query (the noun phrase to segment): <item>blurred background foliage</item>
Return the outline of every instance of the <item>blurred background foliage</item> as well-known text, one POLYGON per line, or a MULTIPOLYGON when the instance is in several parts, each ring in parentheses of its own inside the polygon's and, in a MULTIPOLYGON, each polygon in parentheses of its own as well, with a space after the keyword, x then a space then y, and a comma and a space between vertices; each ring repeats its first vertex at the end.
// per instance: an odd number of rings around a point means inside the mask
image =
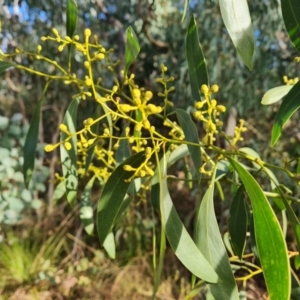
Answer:
MULTIPOLYGON (((249 71, 238 56, 223 23, 217 0, 191 0, 188 15, 193 13, 197 22, 200 40, 207 63, 210 82, 218 84, 221 90, 217 97, 228 109, 235 108, 240 116, 249 121, 250 131, 246 144, 260 153, 265 157, 280 161, 284 157, 300 155, 299 141, 300 134, 292 130, 287 134, 287 138, 276 146, 277 152, 265 147, 269 143, 270 123, 276 112, 276 105, 271 107, 263 107, 259 104, 263 95, 268 89, 283 84, 282 76, 296 77, 299 67, 293 61, 295 52, 286 33, 282 19, 279 0, 248 1, 253 24, 256 42, 253 71, 249 71)), ((11 69, 6 72, 0 82, 0 224, 18 224, 22 219, 22 212, 26 211, 28 216, 39 219, 44 212, 52 213, 55 208, 53 193, 57 184, 55 173, 59 171, 59 154, 55 151, 45 157, 42 148, 45 143, 55 144, 59 137, 58 126, 62 121, 64 112, 73 94, 77 93, 73 86, 57 82, 51 84, 46 96, 42 113, 42 123, 40 127, 39 150, 37 154, 36 173, 28 195, 21 179, 17 180, 22 160, 22 148, 27 128, 45 83, 44 78, 11 69), (8 203, 9 196, 17 199, 8 203), (21 205, 15 205, 13 201, 17 201, 21 205)), ((136 74, 136 83, 155 93, 161 91, 155 80, 160 72, 160 64, 164 63, 168 68, 169 74, 175 77, 175 92, 171 94, 172 100, 177 107, 188 109, 193 105, 189 84, 188 70, 185 55, 185 38, 188 17, 181 23, 184 4, 184 0, 129 0, 125 1, 111 0, 78 0, 79 17, 76 31, 82 38, 84 29, 89 27, 106 49, 113 48, 115 60, 120 60, 121 64, 117 69, 119 78, 124 56, 125 30, 131 25, 136 33, 141 46, 141 52, 129 71, 136 74)), ((66 1, 60 0, 0 0, 0 18, 1 22, 0 47, 3 52, 11 52, 18 48, 34 51, 40 43, 43 47, 43 54, 57 61, 62 65, 67 66, 67 55, 58 51, 55 43, 41 42, 39 37, 49 35, 53 26, 65 35, 66 10, 66 1)), ((134 255, 151 242, 152 218, 145 207, 144 212, 149 216, 141 216, 137 209, 130 210, 119 230, 118 246, 122 245, 123 239, 130 239, 135 242, 129 246, 130 255, 134 255), (143 235, 145 230, 151 236, 143 235)), ((18 62, 42 71, 51 72, 50 66, 40 61, 33 61, 28 57, 18 62)), ((113 79, 100 64, 95 71, 95 76, 102 78, 103 86, 113 86, 113 79)), ((73 72, 80 76, 84 73, 82 56, 74 52, 73 72)), ((85 116, 90 116, 95 108, 92 98, 87 100, 79 111, 85 116)), ((67 253, 74 253, 74 249, 79 247, 77 243, 72 250, 65 249, 67 253)), ((189 203, 185 203, 186 211, 190 211, 189 203)), ((82 228, 76 231, 76 237, 81 234, 82 228)), ((158 103, 162 100, 156 97, 158 103)), ((45 225, 47 234, 49 228, 45 225)))

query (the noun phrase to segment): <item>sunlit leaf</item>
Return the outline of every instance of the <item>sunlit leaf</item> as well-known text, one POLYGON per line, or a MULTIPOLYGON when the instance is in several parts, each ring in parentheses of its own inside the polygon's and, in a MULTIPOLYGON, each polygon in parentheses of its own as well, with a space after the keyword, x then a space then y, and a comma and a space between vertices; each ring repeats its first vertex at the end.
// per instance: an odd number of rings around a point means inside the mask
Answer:
POLYGON ((281 3, 282 15, 285 25, 286 29, 291 40, 296 49, 300 52, 300 18, 299 14, 300 6, 300 2, 297 0, 281 0, 281 3))
POLYGON ((8 62, 2 61, 0 61, 0 75, 3 73, 9 68, 13 66, 14 65, 8 62))
POLYGON ((56 187, 53 194, 53 201, 54 203, 63 197, 66 192, 65 182, 63 181, 61 181, 56 187))
POLYGON ((261 264, 266 284, 270 299, 275 300, 288 300, 290 295, 291 282, 289 260, 285 240, 279 223, 271 207, 260 186, 248 171, 243 168, 239 163, 231 158, 228 158, 230 162, 240 177, 243 183, 252 205, 256 243, 261 264))
MULTIPOLYGON (((64 132, 61 132, 60 139, 61 142, 60 151, 62 166, 63 175, 66 188, 66 193, 68 201, 72 207, 74 206, 77 190, 78 181, 77 174, 77 136, 75 135, 67 141, 71 144, 71 149, 67 150, 64 144, 64 141, 69 138, 69 135, 64 132)), ((77 116, 77 112, 79 101, 78 97, 77 99, 72 100, 65 114, 64 118, 63 123, 67 128, 70 134, 74 134, 76 131, 77 116)))
POLYGON ((281 134, 283 127, 285 124, 300 106, 300 80, 299 82, 295 84, 288 94, 285 97, 276 115, 272 131, 272 132, 271 142, 273 146, 277 141, 281 134))
POLYGON ((208 85, 208 78, 205 59, 203 55, 199 39, 196 22, 192 14, 189 24, 186 37, 186 42, 185 47, 189 73, 190 83, 193 99, 195 102, 201 100, 200 89, 203 84, 208 85))
POLYGON ((219 277, 221 282, 213 284, 209 284, 209 288, 212 294, 215 299, 239 299, 238 292, 234 277, 231 268, 226 249, 224 245, 217 221, 214 209, 214 188, 216 172, 216 169, 215 169, 209 186, 203 197, 196 219, 195 238, 196 243, 201 252, 207 260, 213 267, 219 277))
POLYGON ((32 118, 30 122, 30 126, 27 134, 23 150, 24 154, 23 172, 24 180, 26 188, 28 188, 29 183, 31 179, 33 173, 36 151, 39 135, 39 128, 41 109, 42 103, 44 99, 45 94, 48 88, 49 83, 47 83, 44 89, 43 94, 35 110, 32 118))
POLYGON ((137 57, 140 50, 140 46, 137 38, 131 26, 129 26, 126 31, 126 38, 125 53, 124 58, 125 62, 124 69, 124 77, 128 76, 127 75, 128 70, 130 66, 136 58, 137 57))
POLYGON ((106 237, 104 243, 103 241, 103 246, 110 258, 115 259, 116 255, 116 248, 114 236, 113 232, 110 232, 106 237))
MULTIPOLYGON (((198 133, 197 129, 189 114, 183 110, 181 109, 176 109, 176 114, 180 125, 184 133, 186 141, 191 142, 195 144, 199 144, 199 140, 198 133)), ((199 183, 201 179, 201 174, 200 170, 202 162, 201 161, 201 155, 200 144, 199 146, 193 145, 188 144, 187 146, 189 151, 195 167, 198 180, 199 183)))
POLYGON ((210 264, 197 247, 181 221, 175 209, 170 196, 167 185, 167 180, 166 176, 167 172, 167 158, 165 154, 158 168, 160 168, 159 172, 159 186, 160 208, 162 223, 165 228, 166 235, 171 246, 174 252, 178 258, 188 270, 198 277, 209 282, 218 282, 218 277, 212 266, 210 264))
POLYGON ((184 0, 184 8, 183 15, 181 21, 182 22, 183 22, 187 14, 189 5, 189 0, 184 0))
POLYGON ((236 49, 246 66, 252 71, 253 65, 253 58, 255 42, 254 39, 254 32, 250 16, 247 0, 219 0, 219 3, 222 17, 225 25, 236 49))
POLYGON ((270 105, 279 101, 280 100, 292 89, 293 85, 281 85, 283 86, 276 87, 269 90, 265 93, 261 101, 261 104, 266 105, 270 105))
POLYGON ((80 198, 80 218, 82 222, 83 226, 85 230, 89 235, 93 235, 94 233, 94 226, 93 209, 91 201, 91 192, 95 177, 92 177, 87 184, 84 189, 80 198))
POLYGON ((116 168, 109 178, 104 187, 100 198, 98 203, 97 214, 97 227, 99 239, 102 245, 104 241, 114 225, 120 210, 127 191, 129 187, 130 183, 126 181, 135 173, 132 171, 124 171, 124 165, 129 165, 135 168, 139 167, 144 160, 145 156, 144 152, 140 152, 132 156, 127 159, 116 168))
POLYGON ((245 200, 245 196, 244 192, 245 192, 244 186, 240 186, 233 198, 230 209, 230 217, 228 221, 228 226, 231 239, 232 246, 237 256, 241 259, 245 248, 246 240, 247 227, 248 225, 246 205, 245 200))

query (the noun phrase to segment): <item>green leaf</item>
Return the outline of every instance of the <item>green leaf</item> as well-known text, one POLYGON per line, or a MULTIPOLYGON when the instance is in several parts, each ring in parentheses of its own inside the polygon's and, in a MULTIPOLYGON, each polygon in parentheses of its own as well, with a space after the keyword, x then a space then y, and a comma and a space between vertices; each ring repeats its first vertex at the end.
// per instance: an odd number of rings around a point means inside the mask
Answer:
POLYGON ((288 92, 292 89, 293 85, 281 85, 283 86, 276 87, 269 90, 265 93, 261 101, 261 104, 266 105, 270 105, 275 103, 282 99, 284 97, 285 97, 288 92))
POLYGON ((231 268, 226 249, 224 245, 217 221, 214 209, 214 186, 216 173, 216 169, 215 169, 209 186, 203 198, 196 218, 195 239, 197 245, 201 252, 217 273, 221 281, 221 282, 209 285, 209 288, 212 294, 215 299, 239 299, 238 292, 234 277, 231 268))
POLYGON ((125 51, 124 60, 125 58, 124 73, 124 78, 126 78, 128 70, 130 66, 136 58, 137 57, 140 50, 140 46, 137 38, 131 26, 129 26, 126 31, 126 35, 127 39, 126 40, 125 51))
POLYGON ((240 177, 249 196, 252 205, 255 235, 257 248, 266 284, 270 299, 275 300, 289 300, 291 283, 289 260, 285 240, 279 223, 271 207, 260 186, 248 171, 243 168, 240 164, 231 158, 228 158, 230 162, 240 177))
POLYGON ((234 251, 241 260, 244 252, 246 241, 247 227, 248 225, 247 214, 244 191, 245 192, 244 186, 240 186, 235 195, 231 204, 230 211, 230 217, 228 221, 228 226, 231 239, 232 246, 234 251))
POLYGON ((45 87, 41 98, 34 112, 33 116, 31 120, 29 129, 26 138, 23 150, 24 154, 23 172, 24 180, 26 188, 28 188, 29 183, 31 179, 32 173, 33 175, 35 157, 39 134, 40 112, 42 104, 44 97, 49 85, 49 81, 45 87))
POLYGON ((288 217, 292 225, 295 235, 297 243, 298 249, 299 252, 300 248, 300 223, 298 218, 293 210, 290 205, 283 192, 281 187, 279 186, 278 185, 277 190, 281 196, 282 199, 285 206, 288 217))
POLYGON ((9 68, 13 66, 14 65, 10 63, 5 61, 0 61, 0 75, 3 73, 9 68))
MULTIPOLYGON (((67 19, 66 26, 66 32, 68 37, 72 38, 76 29, 78 12, 76 0, 67 0, 67 8, 66 15, 67 19)), ((71 67, 71 57, 72 59, 71 52, 72 44, 68 44, 68 69, 70 73, 71 67)))
POLYGON ((67 0, 67 7, 66 18, 67 16, 66 28, 67 36, 71 38, 73 37, 76 28, 78 12, 76 0, 67 0))
POLYGON ((89 181, 85 187, 80 198, 80 218, 81 220, 85 230, 88 234, 92 236, 94 233, 94 224, 93 213, 93 209, 91 201, 91 193, 92 187, 95 179, 94 175, 89 181))
POLYGON ((103 241, 103 246, 107 253, 111 259, 115 259, 116 255, 116 248, 114 236, 113 232, 110 232, 105 239, 104 243, 103 241))
POLYGON ((219 3, 222 17, 225 25, 236 49, 246 66, 252 71, 253 65, 253 58, 255 42, 254 37, 254 33, 249 11, 247 0, 219 0, 219 3))
POLYGON ((189 0, 184 0, 184 8, 183 15, 181 21, 182 22, 183 22, 187 14, 189 5, 189 0))
MULTIPOLYGON (((128 139, 121 139, 119 142, 119 147, 116 152, 116 159, 117 165, 121 164, 122 162, 130 156, 130 148, 129 144, 128 139)), ((125 127, 123 131, 122 130, 121 138, 127 137, 126 136, 125 127)))
POLYGON ((191 89, 194 102, 195 101, 199 101, 201 98, 200 93, 200 89, 203 84, 207 85, 209 84, 206 65, 205 59, 202 52, 201 46, 199 42, 199 39, 196 22, 192 14, 189 24, 186 36, 185 48, 188 65, 191 89))
POLYGON ((188 270, 198 277, 209 282, 218 282, 218 277, 212 266, 210 264, 197 247, 182 223, 175 209, 170 196, 167 185, 167 157, 164 155, 158 168, 158 173, 160 190, 159 194, 160 200, 160 208, 162 223, 165 228, 165 232, 169 242, 175 254, 178 258, 188 270))
POLYGON ((65 182, 63 181, 61 181, 56 187, 53 194, 53 199, 54 203, 63 197, 66 192, 65 182))
POLYGON ((286 29, 291 40, 296 49, 300 52, 300 18, 299 14, 300 6, 300 2, 297 0, 281 0, 281 3, 282 15, 285 25, 286 29))
MULTIPOLYGON (((78 181, 77 166, 77 136, 75 135, 67 141, 71 144, 71 149, 69 150, 66 149, 63 142, 65 140, 69 137, 65 132, 61 132, 60 139, 62 143, 60 146, 60 151, 62 166, 63 175, 66 188, 66 193, 68 201, 73 208, 77 192, 78 181)), ((71 134, 74 134, 76 131, 77 115, 77 111, 79 102, 79 98, 75 98, 77 99, 72 100, 65 114, 64 118, 63 123, 71 134)))
MULTIPOLYGON (((87 172, 92 161, 94 156, 94 150, 97 144, 98 143, 93 143, 93 145, 91 145, 87 151, 87 155, 85 167, 85 172, 87 172)), ((94 120, 98 119, 101 115, 101 106, 99 105, 97 105, 97 107, 94 113, 93 118, 94 120)), ((97 122, 91 126, 91 132, 96 133, 98 133, 100 122, 97 122)), ((94 138, 93 137, 88 133, 90 138, 94 138)))
POLYGON ((106 237, 111 230, 116 220, 120 209, 121 209, 123 201, 130 184, 131 183, 126 181, 135 173, 132 171, 124 171, 124 165, 129 165, 135 168, 139 167, 144 160, 145 156, 144 152, 140 152, 132 156, 127 159, 116 168, 109 178, 104 187, 100 198, 98 203, 97 214, 97 227, 99 239, 102 245, 106 237))
POLYGON ((288 94, 285 97, 276 115, 272 131, 272 135, 271 140, 272 146, 276 143, 281 134, 283 127, 285 124, 300 106, 300 80, 299 82, 295 84, 288 94))
POLYGON ((185 110, 180 109, 176 109, 176 113, 179 123, 183 130, 185 136, 185 140, 192 143, 199 144, 199 146, 193 145, 187 145, 189 151, 195 167, 198 180, 199 184, 201 180, 201 174, 200 170, 202 162, 201 161, 201 153, 199 141, 198 132, 196 127, 189 114, 184 111, 185 110))

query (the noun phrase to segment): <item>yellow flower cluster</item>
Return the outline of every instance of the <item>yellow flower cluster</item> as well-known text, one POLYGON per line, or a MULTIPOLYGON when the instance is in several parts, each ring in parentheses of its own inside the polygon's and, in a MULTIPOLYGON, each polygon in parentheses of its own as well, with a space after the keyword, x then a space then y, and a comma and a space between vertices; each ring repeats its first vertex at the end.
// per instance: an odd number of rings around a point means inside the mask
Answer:
POLYGON ((196 110, 193 114, 196 119, 201 121, 204 123, 204 127, 206 134, 202 140, 204 144, 209 145, 213 145, 213 142, 216 140, 215 135, 219 132, 218 128, 223 126, 223 122, 219 118, 220 113, 226 112, 226 107, 222 105, 218 105, 217 100, 211 99, 211 95, 219 91, 219 87, 216 85, 212 85, 210 89, 207 85, 202 85, 201 90, 204 96, 204 100, 199 101, 195 103, 196 110))
POLYGON ((240 119, 239 122, 239 126, 236 126, 234 132, 234 136, 231 143, 231 146, 235 146, 238 141, 242 141, 244 140, 242 136, 242 133, 248 130, 247 129, 245 126, 245 121, 242 119, 240 119))
POLYGON ((283 80, 286 85, 292 85, 296 84, 299 80, 299 78, 297 77, 289 79, 288 78, 287 76, 283 76, 283 80))
POLYGON ((131 111, 139 110, 140 111, 142 116, 141 121, 137 122, 135 126, 135 131, 141 131, 142 127, 146 129, 150 129, 151 125, 148 119, 148 116, 152 114, 158 114, 162 112, 162 107, 154 105, 155 104, 148 104, 148 101, 152 100, 153 94, 151 91, 148 91, 142 92, 140 88, 134 87, 131 92, 133 100, 135 105, 125 104, 119 104, 117 105, 118 109, 122 112, 127 113, 131 111))

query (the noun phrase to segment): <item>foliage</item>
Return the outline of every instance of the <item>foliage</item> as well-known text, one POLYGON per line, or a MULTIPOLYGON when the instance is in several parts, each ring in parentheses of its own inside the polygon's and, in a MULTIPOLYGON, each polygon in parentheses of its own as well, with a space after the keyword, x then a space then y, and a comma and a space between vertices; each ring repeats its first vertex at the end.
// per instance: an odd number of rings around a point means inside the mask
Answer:
MULTIPOLYGON (((245 120, 240 119, 232 137, 223 130, 222 114, 227 110, 216 98, 220 89, 218 85, 209 83, 205 62, 199 40, 195 19, 191 15, 186 36, 186 51, 194 105, 187 112, 175 106, 170 94, 175 91, 174 77, 169 75, 167 65, 161 64, 156 83, 162 88, 155 98, 153 91, 138 84, 138 78, 129 71, 141 48, 136 35, 131 27, 127 29, 123 64, 115 59, 113 50, 107 48, 89 28, 85 29, 81 37, 68 28, 75 28, 74 1, 70 1, 67 8, 67 31, 72 34, 66 36, 54 27, 50 35, 42 36, 41 41, 55 46, 57 51, 63 53, 73 48, 83 67, 84 72, 79 72, 71 59, 65 64, 57 58, 53 59, 43 54, 43 46, 39 44, 34 52, 17 48, 11 53, 1 53, 2 70, 11 67, 45 78, 45 91, 58 81, 71 86, 74 92, 59 128, 61 133, 60 140, 46 145, 44 150, 49 153, 60 147, 62 176, 68 201, 73 206, 79 199, 82 208, 81 217, 87 233, 93 234, 93 212, 90 194, 97 181, 102 188, 102 193, 98 201, 96 220, 99 240, 111 257, 115 254, 114 227, 132 200, 140 199, 147 200, 145 195, 150 188, 153 209, 158 210, 161 222, 159 255, 157 251, 155 230, 153 234, 153 265, 155 282, 159 282, 164 255, 166 236, 175 254, 187 269, 200 280, 194 280, 193 288, 206 284, 210 295, 216 299, 240 299, 236 281, 246 282, 255 275, 263 273, 270 300, 289 299, 292 293, 291 288, 299 289, 292 283, 290 258, 300 254, 288 247, 277 212, 282 212, 283 218, 289 217, 299 247, 299 221, 290 202, 299 202, 277 178, 278 173, 285 174, 291 182, 299 186, 299 176, 295 170, 296 157, 282 165, 265 162, 253 149, 238 147, 247 130, 245 120), (171 180, 182 180, 168 173, 171 166, 183 159, 187 162, 190 158, 193 163, 186 164, 186 181, 207 189, 197 207, 194 237, 190 235, 179 217, 171 198, 168 185, 171 180), (215 186, 222 199, 223 191, 230 184, 235 206, 231 208, 230 235, 233 248, 227 242, 227 250, 224 245, 214 209, 215 186), (244 229, 249 227, 250 236, 234 232, 239 214, 244 214, 246 221, 244 229), (47 64, 48 68, 42 70, 19 63, 30 59, 47 64), (79 108, 83 105, 97 107, 95 114, 86 118, 79 108), (225 150, 217 144, 218 139, 226 139, 228 146, 225 150), (233 270, 245 270, 249 274, 242 276, 234 275, 233 270), (79 182, 88 182, 81 197, 79 182), (196 125, 201 124, 204 133, 199 136, 196 125), (269 185, 259 184, 264 177, 270 181, 269 185), (96 76, 99 67, 107 77, 96 76), (249 240, 255 250, 245 246, 249 240), (209 181, 208 187, 203 181, 209 181), (243 201, 242 205, 236 201, 243 201)), ((247 66, 252 70, 254 37, 247 1, 220 1, 221 13, 228 31, 239 54, 247 66)), ((295 85, 290 89, 279 90, 275 101, 270 98, 273 94, 269 92, 264 99, 264 105, 273 103, 287 93, 278 111, 273 128, 272 145, 276 142, 286 122, 298 108, 299 83, 287 81, 285 83, 295 85)), ((37 141, 37 122, 32 122, 27 139, 37 141)), ((283 14, 284 20, 295 45, 297 38, 291 33, 289 19, 283 14)), ((35 153, 27 150, 25 160, 33 161, 35 153)), ((289 2, 289 11, 296 11, 296 4, 289 2)), ((152 294, 154 299, 157 291, 157 283, 152 294)), ((25 168, 25 177, 29 168, 25 168)))
MULTIPOLYGON (((45 183, 49 175, 48 168, 42 165, 40 161, 36 159, 36 162, 34 170, 34 175, 28 189, 25 188, 23 175, 22 174, 22 167, 24 160, 23 153, 23 149, 27 131, 28 131, 28 125, 22 125, 22 120, 23 118, 21 114, 15 114, 10 118, 0 115, 0 135, 1 139, 0 144, 0 154, 1 158, 0 163, 0 183, 1 187, 0 200, 0 224, 12 225, 16 224, 22 220, 24 211, 34 212, 39 210, 43 204, 39 196, 40 193, 45 192, 46 188, 45 183)), ((42 145, 37 145, 41 154, 42 152, 42 145)), ((3 233, 1 229, 1 240, 3 237, 3 233)))

